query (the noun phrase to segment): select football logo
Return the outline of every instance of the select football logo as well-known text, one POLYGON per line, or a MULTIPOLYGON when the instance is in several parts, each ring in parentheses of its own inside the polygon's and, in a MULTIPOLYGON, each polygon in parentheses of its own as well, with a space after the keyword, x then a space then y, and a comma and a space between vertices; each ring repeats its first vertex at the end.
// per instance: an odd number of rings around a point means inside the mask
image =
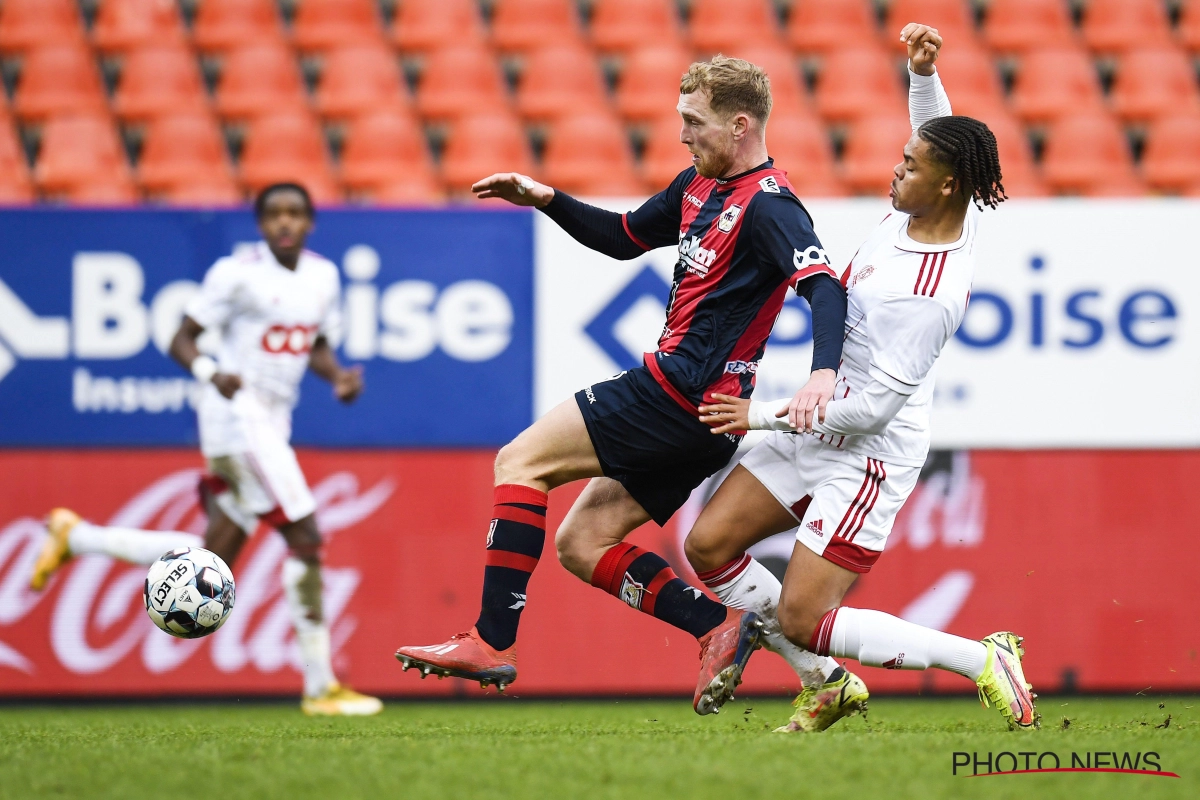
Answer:
POLYGON ((1080 753, 1072 751, 1067 757, 1053 751, 1033 752, 1028 751, 987 753, 955 751, 952 755, 952 776, 965 777, 1044 773, 1116 773, 1150 775, 1178 778, 1178 774, 1162 769, 1160 753, 1153 751, 1139 752, 1092 751, 1080 753))

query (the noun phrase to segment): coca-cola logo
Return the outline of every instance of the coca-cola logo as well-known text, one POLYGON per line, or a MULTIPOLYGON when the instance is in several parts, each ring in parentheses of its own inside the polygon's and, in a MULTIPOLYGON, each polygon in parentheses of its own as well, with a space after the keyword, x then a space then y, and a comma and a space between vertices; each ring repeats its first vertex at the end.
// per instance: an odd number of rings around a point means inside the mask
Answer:
MULTIPOLYGON (((206 649, 213 666, 225 674, 249 668, 266 673, 302 666, 279 576, 288 550, 281 536, 259 534, 235 566, 239 601, 235 612, 219 632, 207 639, 183 640, 161 634, 145 614, 142 597, 146 566, 125 564, 103 556, 85 555, 57 574, 44 592, 29 591, 27 582, 45 534, 40 520, 23 516, 0 529, 0 675, 6 668, 33 676, 45 654, 22 652, 12 640, 5 642, 4 628, 19 625, 40 603, 54 603, 50 615, 50 649, 60 666, 72 673, 86 675, 102 674, 137 650, 142 666, 151 674, 169 673, 206 649)), ((187 469, 168 474, 135 495, 112 516, 107 525, 202 533, 206 522, 195 501, 199 470, 187 469)), ((395 482, 386 477, 363 491, 355 474, 338 471, 313 486, 319 525, 326 540, 375 514, 395 491, 395 482)), ((331 630, 334 653, 348 640, 358 623, 344 611, 361 580, 361 571, 352 566, 323 568, 325 614, 331 630)))
POLYGON ((270 353, 276 354, 285 352, 295 355, 304 355, 310 352, 318 330, 316 325, 300 325, 288 326, 277 324, 267 329, 262 338, 261 343, 263 349, 270 353))

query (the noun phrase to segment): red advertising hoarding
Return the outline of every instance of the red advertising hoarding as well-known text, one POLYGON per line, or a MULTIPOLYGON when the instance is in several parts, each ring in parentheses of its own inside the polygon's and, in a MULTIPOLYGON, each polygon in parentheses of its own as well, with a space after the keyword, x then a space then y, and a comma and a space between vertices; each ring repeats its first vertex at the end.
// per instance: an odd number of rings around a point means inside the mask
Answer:
MULTIPOLYGON (((1039 690, 1200 689, 1200 621, 1195 614, 1200 538, 1194 534, 1200 513, 1200 452, 976 452, 939 455, 902 513, 885 556, 848 596, 846 605, 876 608, 972 638, 1009 628, 1027 637, 1027 674, 1039 690)), ((209 640, 177 641, 155 628, 140 606, 144 569, 93 555, 77 559, 40 594, 27 590, 27 576, 41 540, 40 520, 51 506, 68 505, 95 522, 161 529, 203 530, 193 491, 201 463, 193 451, 8 451, 0 460, 0 696, 298 694, 302 680, 278 574, 285 551, 282 539, 263 528, 234 565, 238 605, 226 626, 209 640)), ((326 537, 326 602, 340 674, 358 689, 386 695, 479 694, 479 687, 455 680, 423 680, 401 671, 391 654, 399 643, 435 643, 471 626, 477 613, 491 495, 491 452, 418 452, 304 451, 300 457, 320 504, 319 520, 326 537)), ((690 694, 694 686, 698 647, 686 634, 639 614, 559 568, 551 544, 531 584, 519 641, 519 695, 690 694)), ((973 688, 957 675, 867 669, 862 674, 875 691, 964 691, 973 688)), ((745 692, 792 692, 798 683, 777 657, 760 652, 748 668, 745 692)), ((649 525, 635 534, 636 540, 663 553, 682 571, 678 530, 649 525)), ((579 487, 567 487, 551 495, 551 528, 561 519, 579 487)))

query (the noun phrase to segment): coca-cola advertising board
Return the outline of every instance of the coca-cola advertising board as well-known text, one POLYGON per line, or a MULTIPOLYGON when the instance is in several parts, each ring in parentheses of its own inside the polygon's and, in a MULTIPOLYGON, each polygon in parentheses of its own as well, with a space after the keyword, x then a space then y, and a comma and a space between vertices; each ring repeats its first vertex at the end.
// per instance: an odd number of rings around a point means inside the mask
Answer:
MULTIPOLYGON (((971 638, 1010 628, 1027 637, 1027 674, 1040 690, 1200 690, 1200 622, 1195 613, 1200 539, 1193 535, 1200 510, 1200 454, 1193 452, 960 452, 935 453, 893 532, 887 552, 845 600, 847 605, 880 609, 971 638)), ((26 587, 42 534, 41 518, 52 505, 68 505, 95 522, 200 532, 205 524, 194 499, 200 459, 193 451, 7 451, 0 458, 0 696, 221 696, 300 693, 298 658, 278 576, 286 545, 264 527, 234 565, 238 602, 227 624, 209 640, 174 640, 153 626, 142 607, 143 568, 96 556, 78 557, 39 594, 26 587)), ((397 645, 435 643, 471 626, 477 613, 490 504, 492 451, 301 451, 301 459, 320 505, 319 522, 326 538, 325 592, 338 672, 356 688, 389 696, 477 694, 480 687, 459 680, 424 680, 402 672, 391 654, 397 645)), ((638 613, 571 576, 556 563, 550 544, 531 583, 519 641, 520 679, 509 691, 518 695, 691 694, 698 648, 688 635, 638 613)), ((971 684, 949 673, 863 670, 874 691, 972 691, 971 684)), ((794 691, 798 683, 776 656, 762 651, 747 668, 746 692, 794 691)), ((663 553, 690 580, 678 547, 693 506, 664 529, 647 525, 634 540, 663 553)), ((550 524, 557 525, 581 486, 577 484, 552 493, 550 524)), ((791 550, 786 536, 755 551, 768 563, 791 550)))

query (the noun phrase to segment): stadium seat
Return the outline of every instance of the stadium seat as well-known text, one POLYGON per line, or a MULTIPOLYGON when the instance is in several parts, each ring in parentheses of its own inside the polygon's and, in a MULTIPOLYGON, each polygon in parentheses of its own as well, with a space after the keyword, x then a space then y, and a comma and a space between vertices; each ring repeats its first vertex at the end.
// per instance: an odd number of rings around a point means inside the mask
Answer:
POLYGON ((518 120, 509 113, 493 113, 463 117, 453 125, 446 140, 441 165, 442 175, 449 189, 458 192, 468 191, 471 185, 493 173, 512 171, 529 174, 535 169, 527 138, 518 120))
POLYGON ((193 113, 160 117, 147 126, 137 167, 138 182, 149 192, 169 192, 178 187, 193 183, 212 183, 218 179, 233 183, 233 172, 225 142, 218 124, 210 115, 193 113))
POLYGON ((561 119, 551 128, 544 153, 542 178, 546 183, 569 193, 596 196, 635 196, 642 193, 635 173, 632 152, 625 130, 617 118, 609 113, 593 109, 587 113, 561 119))
POLYGON ((23 148, 17 135, 11 119, 4 113, 0 111, 0 205, 6 205, 28 203, 34 200, 33 187, 23 148))
POLYGON ((1176 32, 1179 40, 1193 55, 1200 54, 1200 0, 1184 0, 1179 16, 1176 32))
POLYGON ((1011 104, 1018 117, 1027 122, 1046 122, 1063 116, 1096 111, 1102 108, 1103 103, 1099 80, 1093 63, 1085 51, 1073 47, 1030 50, 1022 55, 1011 98, 1011 104))
POLYGON ((430 53, 424 62, 417 89, 417 107, 422 116, 432 119, 451 119, 467 113, 478 113, 505 109, 508 105, 507 91, 495 58, 489 49, 467 45, 455 45, 430 53))
POLYGON ((906 112, 882 116, 864 116, 854 122, 848 133, 842 160, 842 173, 848 187, 855 193, 874 195, 886 195, 894 175, 894 167, 903 160, 903 148, 913 132, 906 112))
MULTIPOLYGON (((1048 189, 1038 173, 1034 162, 1029 140, 1023 127, 1010 112, 1001 107, 986 115, 971 113, 967 114, 983 121, 995 135, 1002 174, 1002 182, 1009 197, 1040 197, 1048 194, 1048 189)), ((960 113, 956 106, 955 113, 960 113)))
POLYGON ((275 0, 201 0, 192 28, 192 37, 197 48, 205 52, 217 52, 259 44, 283 42, 284 34, 275 0))
POLYGON ((1077 36, 1071 21, 1067 0, 989 0, 983 33, 986 44, 997 51, 1007 53, 1023 52, 1032 48, 1057 47, 1070 47, 1075 45, 1077 36))
POLYGON ((1149 47, 1126 51, 1120 58, 1111 95, 1113 107, 1118 116, 1128 121, 1143 121, 1200 107, 1200 91, 1198 91, 1196 73, 1191 62, 1181 49, 1165 47, 1149 47))
POLYGON ((415 189, 436 187, 430 155, 423 131, 414 118, 407 114, 392 110, 361 116, 348 125, 341 155, 341 180, 351 192, 368 193, 383 188, 399 186, 407 182, 415 184, 415 189))
POLYGON ((173 206, 191 208, 221 208, 237 206, 244 202, 244 194, 235 181, 221 177, 208 176, 201 180, 173 186, 151 198, 173 206))
POLYGON ((319 126, 312 116, 301 113, 285 113, 254 119, 248 127, 239 166, 242 182, 254 193, 272 183, 290 181, 301 183, 310 191, 315 202, 334 203, 342 200, 341 192, 336 183, 326 143, 319 126))
POLYGON ((67 201, 70 205, 86 207, 126 207, 138 205, 142 199, 131 179, 106 180, 79 183, 58 195, 59 199, 67 201))
POLYGON ((1146 137, 1141 164, 1142 172, 1150 186, 1158 190, 1174 192, 1186 192, 1189 187, 1200 183, 1200 115, 1188 114, 1161 118, 1150 126, 1146 137))
POLYGON ((661 47, 654 46, 633 51, 624 61, 617 84, 616 103, 618 111, 624 119, 634 121, 649 121, 669 114, 678 102, 680 81, 693 60, 685 50, 669 46, 661 47))
POLYGON ((812 110, 807 91, 801 77, 800 66, 791 52, 781 44, 767 44, 738 47, 725 52, 726 55, 742 58, 762 68, 770 78, 773 110, 771 115, 799 113, 812 110))
POLYGON ((226 54, 222 61, 220 78, 216 93, 216 108, 222 117, 228 119, 244 119, 260 115, 299 110, 307 107, 307 97, 295 57, 290 50, 278 46, 262 45, 233 50, 226 54))
POLYGON ((797 52, 822 54, 854 42, 872 42, 878 38, 876 20, 870 0, 796 0, 792 4, 786 30, 787 42, 797 52))
POLYGON ((11 53, 55 45, 77 45, 86 41, 78 6, 75 0, 6 0, 0 8, 0 52, 11 53))
POLYGON ((308 52, 355 45, 377 45, 384 41, 382 24, 376 3, 372 0, 300 0, 291 30, 295 44, 300 50, 308 52))
POLYGON ((503 52, 522 51, 533 49, 551 42, 560 43, 570 43, 582 39, 582 32, 575 4, 572 0, 495 0, 491 22, 491 34, 494 45, 503 52))
POLYGON ((123 148, 111 119, 105 114, 95 114, 87 116, 64 116, 47 120, 42 131, 41 145, 35 169, 35 180, 42 191, 50 195, 98 199, 106 194, 101 188, 107 185, 113 186, 113 198, 131 194, 132 179, 123 148))
POLYGON ((780 40, 778 20, 769 0, 694 0, 691 5, 688 31, 691 43, 701 54, 709 55, 755 44, 770 44, 780 40))
POLYGON ((92 31, 92 38, 97 48, 104 53, 115 53, 152 45, 181 44, 186 42, 184 29, 175 0, 101 0, 92 31))
POLYGON ((802 198, 824 196, 842 196, 846 194, 846 188, 835 171, 832 148, 826 127, 813 115, 804 113, 785 115, 772 113, 767 129, 768 152, 777 168, 786 172, 796 192, 802 198))
POLYGON ((113 99, 113 108, 118 117, 124 121, 138 121, 162 115, 184 111, 208 109, 208 98, 196 62, 190 51, 170 46, 145 48, 127 53, 122 63, 120 81, 113 99))
POLYGON ((608 108, 608 100, 604 83, 595 58, 590 51, 576 45, 565 44, 548 46, 530 53, 524 62, 516 98, 518 112, 527 120, 544 121, 585 112, 596 112, 608 108))
POLYGON ((982 48, 968 45, 947 47, 938 55, 937 68, 953 106, 964 104, 975 108, 1003 106, 1004 102, 1003 88, 996 66, 988 52, 982 48))
POLYGON ((1161 46, 1170 44, 1170 31, 1164 3, 1160 0, 1089 0, 1085 8, 1082 30, 1083 39, 1087 46, 1095 51, 1108 53, 1123 51, 1134 47, 1161 46))
POLYGON ((408 92, 395 57, 390 49, 378 45, 374 46, 356 46, 333 50, 325 55, 319 84, 315 96, 316 108, 323 117, 331 119, 344 119, 392 107, 406 108, 409 104, 408 92))
POLYGON ((682 123, 678 115, 662 115, 650 126, 645 142, 641 166, 641 175, 646 192, 656 192, 663 190, 682 171, 692 165, 690 153, 680 140, 682 123))
POLYGON ((642 47, 658 45, 679 44, 681 39, 681 28, 675 3, 671 0, 598 0, 594 3, 589 29, 591 40, 598 50, 605 53, 626 52, 642 47))
POLYGON ((815 98, 818 111, 826 120, 837 122, 849 121, 865 115, 886 114, 903 110, 905 101, 899 80, 898 63, 887 51, 879 47, 855 45, 833 51, 824 58, 816 85, 815 98))
POLYGON ((405 0, 396 12, 392 30, 392 42, 403 51, 421 53, 440 48, 451 42, 458 44, 480 44, 486 39, 486 33, 476 0, 405 0))
POLYGON ((16 115, 23 121, 39 120, 52 115, 102 112, 107 108, 107 103, 94 58, 89 50, 80 46, 60 45, 30 51, 25 54, 13 104, 16 115))
POLYGON ((904 26, 912 21, 929 25, 937 29, 947 43, 964 45, 975 42, 976 34, 970 3, 966 0, 889 0, 883 28, 884 41, 891 47, 906 53, 907 45, 900 40, 899 35, 904 26))
POLYGON ((1110 186, 1123 186, 1135 181, 1129 143, 1117 122, 1111 115, 1099 112, 1068 116, 1054 123, 1048 131, 1042 162, 1043 175, 1051 188, 1057 192, 1076 194, 1093 194, 1102 192, 1106 183, 1110 186))

